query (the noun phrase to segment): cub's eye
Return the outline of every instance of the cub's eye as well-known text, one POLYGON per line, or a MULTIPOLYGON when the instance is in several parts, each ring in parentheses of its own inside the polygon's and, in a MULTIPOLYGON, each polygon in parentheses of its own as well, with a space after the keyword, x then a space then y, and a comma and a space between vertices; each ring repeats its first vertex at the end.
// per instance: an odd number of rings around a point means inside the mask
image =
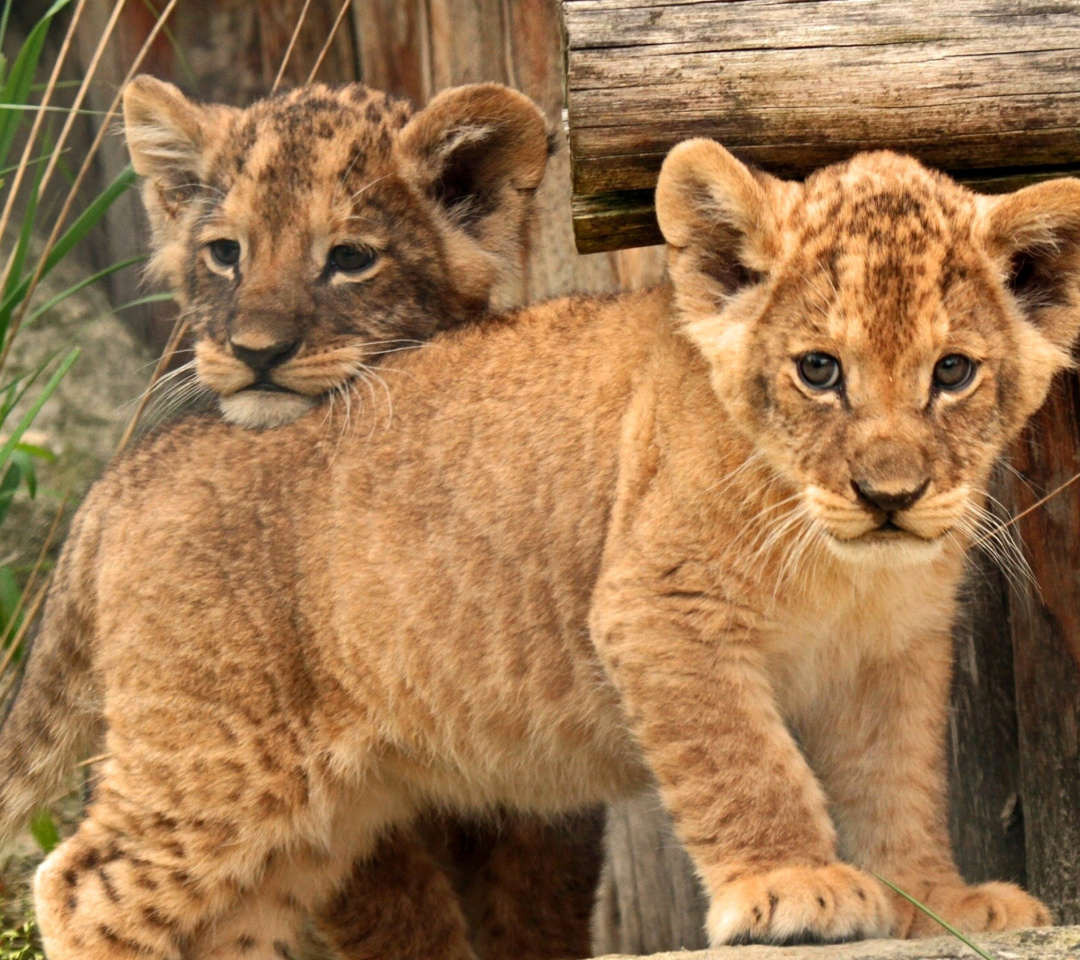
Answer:
POLYGON ((948 391, 959 391, 969 385, 973 378, 976 370, 976 363, 966 356, 959 354, 950 354, 941 358, 935 365, 933 373, 933 380, 936 387, 948 391))
POLYGON ((370 248, 347 245, 335 245, 330 251, 328 258, 328 265, 335 270, 346 273, 357 273, 369 268, 377 258, 376 252, 370 248))
POLYGON ((210 242, 208 246, 212 258, 217 265, 227 268, 235 266, 239 262, 241 250, 240 244, 234 240, 226 239, 219 239, 210 242))
POLYGON ((840 361, 831 355, 820 352, 809 352, 796 360, 799 375, 804 384, 815 390, 822 391, 834 388, 841 382, 841 370, 840 361))

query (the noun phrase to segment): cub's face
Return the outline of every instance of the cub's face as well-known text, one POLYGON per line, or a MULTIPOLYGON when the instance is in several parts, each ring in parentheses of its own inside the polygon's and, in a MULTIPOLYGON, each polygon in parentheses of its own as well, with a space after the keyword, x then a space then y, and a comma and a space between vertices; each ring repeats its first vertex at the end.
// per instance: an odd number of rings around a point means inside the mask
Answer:
POLYGON ((285 423, 362 376, 385 352, 408 347, 484 311, 494 282, 518 260, 533 192, 542 177, 548 150, 544 120, 529 100, 505 88, 487 84, 448 91, 416 115, 407 104, 356 84, 337 89, 316 85, 275 96, 243 110, 194 104, 169 85, 142 76, 128 88, 125 98, 126 135, 136 170, 145 177, 144 197, 154 231, 153 271, 168 280, 182 305, 194 338, 196 378, 217 395, 224 417, 245 426, 264 427, 285 423))
POLYGON ((713 385, 728 411, 773 469, 800 494, 804 511, 837 554, 850 559, 932 557, 950 535, 968 543, 978 528, 987 479, 994 460, 1044 399, 1052 375, 1068 363, 1068 351, 1080 324, 1080 181, 1045 183, 1002 198, 980 197, 907 158, 888 153, 864 154, 795 185, 752 173, 715 144, 697 140, 676 149, 663 169, 657 209, 672 250, 672 269, 684 327, 711 364, 713 385))

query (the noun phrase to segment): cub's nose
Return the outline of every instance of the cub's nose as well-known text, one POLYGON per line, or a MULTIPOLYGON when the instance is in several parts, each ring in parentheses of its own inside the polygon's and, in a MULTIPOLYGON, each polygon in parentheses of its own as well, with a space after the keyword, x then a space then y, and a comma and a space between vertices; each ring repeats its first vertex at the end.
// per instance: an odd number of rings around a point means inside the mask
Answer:
POLYGON ((922 497, 929 485, 929 477, 917 487, 887 492, 879 489, 875 489, 870 482, 864 481, 852 480, 852 486, 859 501, 868 506, 889 514, 909 508, 922 497))
POLYGON ((300 340, 280 341, 269 345, 256 348, 244 345, 230 338, 229 344, 235 357, 247 365, 257 374, 264 375, 274 368, 284 363, 296 354, 300 346, 300 340))

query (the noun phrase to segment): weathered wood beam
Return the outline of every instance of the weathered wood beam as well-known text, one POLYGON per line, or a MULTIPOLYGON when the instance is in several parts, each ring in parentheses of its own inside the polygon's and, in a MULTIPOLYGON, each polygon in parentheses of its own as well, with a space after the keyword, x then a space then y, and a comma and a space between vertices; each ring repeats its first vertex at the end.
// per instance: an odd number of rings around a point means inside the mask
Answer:
POLYGON ((590 251, 655 242, 658 236, 645 211, 641 191, 652 190, 663 156, 676 142, 696 135, 717 139, 743 159, 783 176, 797 177, 863 149, 886 148, 909 152, 931 165, 977 179, 995 179, 1007 189, 1033 167, 1045 176, 1073 170, 1080 161, 1080 0, 1063 0, 1052 5, 1019 4, 1009 0, 943 0, 932 5, 903 0, 784 0, 684 0, 564 0, 567 119, 579 250, 590 251))

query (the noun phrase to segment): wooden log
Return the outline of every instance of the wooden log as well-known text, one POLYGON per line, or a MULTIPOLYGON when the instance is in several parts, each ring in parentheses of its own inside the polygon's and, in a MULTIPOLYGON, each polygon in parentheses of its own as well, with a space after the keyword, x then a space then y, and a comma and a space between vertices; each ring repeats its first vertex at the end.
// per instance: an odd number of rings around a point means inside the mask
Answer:
POLYGON ((930 6, 906 0, 793 0, 787 3, 770 0, 564 0, 567 120, 572 166, 576 239, 580 250, 612 249, 657 238, 643 207, 667 150, 682 139, 699 135, 716 138, 741 158, 783 176, 796 177, 864 149, 899 149, 966 179, 994 179, 1008 185, 1015 174, 1058 175, 1080 169, 1080 0, 1065 0, 1052 6, 1016 4, 1013 0, 946 0, 930 6))

